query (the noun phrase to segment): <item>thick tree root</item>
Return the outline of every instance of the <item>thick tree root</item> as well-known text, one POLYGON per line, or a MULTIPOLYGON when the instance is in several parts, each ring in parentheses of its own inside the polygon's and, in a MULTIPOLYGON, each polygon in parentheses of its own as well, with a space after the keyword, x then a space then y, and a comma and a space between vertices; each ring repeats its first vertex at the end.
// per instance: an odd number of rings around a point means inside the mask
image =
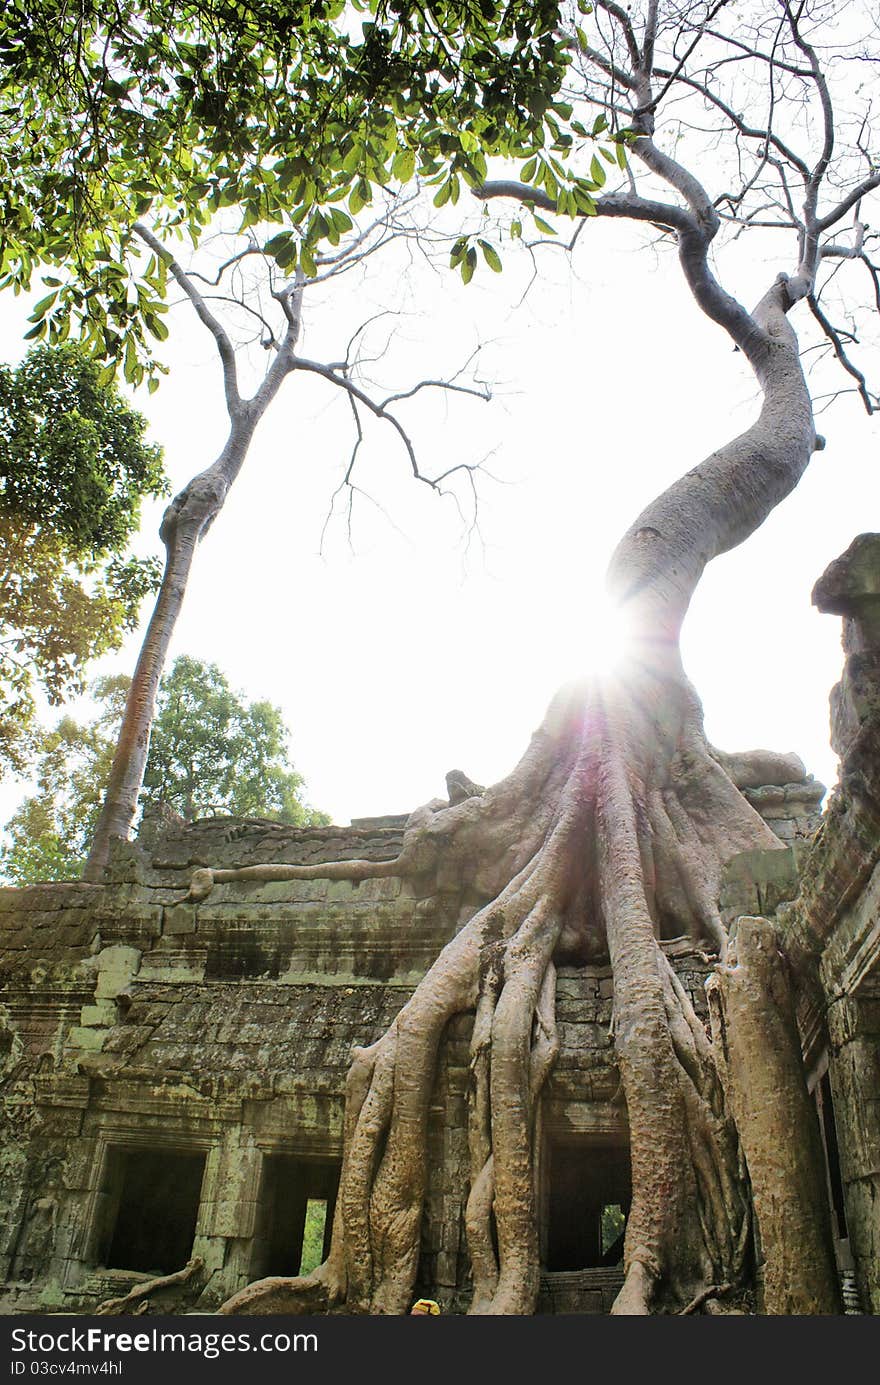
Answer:
POLYGON ((193 1257, 181 1270, 164 1275, 139 1284, 123 1296, 102 1301, 94 1310, 95 1315, 116 1315, 148 1312, 150 1308, 150 1300, 157 1296, 167 1299, 174 1296, 174 1292, 201 1274, 204 1269, 204 1261, 199 1257, 193 1257))
POLYGON ((657 754, 656 700, 647 729, 639 707, 622 714, 622 689, 560 694, 514 775, 482 796, 449 806, 435 803, 412 817, 397 860, 198 872, 195 895, 225 881, 411 874, 448 851, 500 885, 494 898, 449 942, 387 1032, 369 1048, 355 1049, 347 1084, 343 1167, 330 1253, 326 1264, 305 1279, 271 1280, 250 1286, 224 1306, 223 1312, 291 1311, 292 1304, 343 1304, 348 1312, 405 1313, 412 1298, 425 1187, 428 1107, 442 1034, 453 1015, 473 1011, 469 1132, 471 1179, 465 1219, 473 1272, 472 1314, 526 1314, 534 1311, 540 1278, 535 1183, 539 1097, 559 1050, 554 1017, 556 959, 608 953, 614 974, 614 1038, 629 1115, 633 1194, 625 1244, 626 1280, 613 1311, 645 1314, 661 1303, 685 1303, 709 1284, 742 1280, 751 1225, 738 1146, 706 1034, 658 943, 659 922, 670 920, 720 952, 725 942, 714 902, 725 852, 776 842, 713 757, 693 721, 694 701, 683 679, 665 679, 663 778, 641 750, 649 741, 657 754))

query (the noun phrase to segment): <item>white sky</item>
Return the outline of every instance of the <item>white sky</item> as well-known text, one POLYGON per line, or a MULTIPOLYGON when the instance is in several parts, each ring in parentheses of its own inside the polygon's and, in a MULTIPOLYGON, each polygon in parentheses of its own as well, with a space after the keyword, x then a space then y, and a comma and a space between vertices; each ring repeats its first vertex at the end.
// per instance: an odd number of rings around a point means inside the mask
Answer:
MULTIPOLYGON (((517 308, 530 273, 526 255, 510 247, 501 277, 482 266, 467 290, 454 275, 394 260, 369 284, 340 279, 306 310, 304 354, 338 360, 353 329, 378 308, 399 301, 407 315, 375 324, 373 342, 393 341, 378 370, 390 390, 459 366, 479 339, 487 343, 481 373, 498 384, 493 403, 435 396, 401 410, 426 471, 493 453, 489 468, 501 481, 481 484, 480 517, 483 541, 466 548, 455 507, 411 481, 403 451, 391 429, 373 422, 359 482, 386 510, 358 500, 350 550, 343 517, 330 526, 320 555, 321 526, 353 440, 345 397, 315 377, 293 376, 266 416, 225 508, 199 551, 172 650, 217 662, 235 687, 279 705, 291 730, 292 760, 307 780, 307 799, 343 823, 353 816, 406 811, 444 791, 444 774, 455 766, 483 784, 498 779, 514 765, 558 685, 592 665, 601 617, 602 574, 617 538, 654 494, 752 421, 757 390, 741 357, 692 304, 671 249, 656 251, 636 228, 595 221, 580 235, 571 272, 561 252, 541 252, 541 277, 517 308)), ((839 621, 810 608, 811 584, 857 533, 878 526, 877 425, 850 394, 820 418, 828 441, 797 490, 745 546, 711 565, 695 598, 683 639, 685 664, 703 699, 709 738, 728 751, 764 746, 798 752, 818 778, 833 783, 836 762, 828 746, 827 697, 841 666, 839 621)), ((211 341, 185 305, 173 310, 163 356, 173 368, 156 396, 138 395, 175 489, 214 458, 225 433, 220 373, 211 341)), ((751 304, 786 263, 755 258, 757 245, 742 238, 725 259, 727 287, 751 304)), ((0 345, 7 360, 21 354, 22 305, 6 298, 0 345)), ((157 552, 160 506, 145 511, 142 550, 157 552)), ((130 671, 136 643, 111 663, 130 671)), ((5 788, 0 813, 7 818, 15 795, 5 788)))

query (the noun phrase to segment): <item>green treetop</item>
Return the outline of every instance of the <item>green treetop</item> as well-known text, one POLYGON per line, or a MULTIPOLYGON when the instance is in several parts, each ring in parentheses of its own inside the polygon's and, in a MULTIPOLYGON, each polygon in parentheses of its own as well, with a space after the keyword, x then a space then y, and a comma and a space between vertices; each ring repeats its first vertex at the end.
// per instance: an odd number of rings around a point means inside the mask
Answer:
MULTIPOLYGON (((301 826, 328 822, 327 816, 308 807, 302 800, 303 778, 288 764, 288 732, 279 709, 265 701, 251 702, 231 689, 225 676, 215 665, 182 655, 175 661, 161 688, 141 802, 145 812, 162 806, 188 820, 215 814, 265 818, 301 826)), ((15 885, 44 880, 78 878, 104 793, 129 684, 124 675, 96 679, 93 692, 100 709, 93 721, 83 724, 68 715, 40 739, 36 792, 24 801, 6 826, 6 843, 0 851, 0 871, 15 885)))

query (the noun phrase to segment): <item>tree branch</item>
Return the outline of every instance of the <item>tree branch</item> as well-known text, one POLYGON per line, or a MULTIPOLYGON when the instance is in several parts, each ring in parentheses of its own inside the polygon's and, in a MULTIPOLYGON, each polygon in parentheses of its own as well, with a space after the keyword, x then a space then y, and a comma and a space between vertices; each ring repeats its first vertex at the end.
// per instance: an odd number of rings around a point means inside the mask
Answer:
POLYGON ((210 310, 189 276, 171 253, 142 222, 134 222, 132 229, 167 267, 193 305, 199 319, 214 337, 222 363, 226 403, 230 416, 235 417, 243 407, 239 390, 234 350, 226 331, 210 310))
POLYGON ((876 397, 872 397, 867 387, 866 377, 849 359, 844 348, 841 335, 823 312, 814 294, 808 294, 807 301, 814 317, 833 347, 835 355, 842 366, 857 381, 858 391, 867 413, 871 415, 877 411, 878 401, 876 397))
POLYGON ((623 34, 632 64, 635 70, 641 65, 641 54, 632 25, 629 14, 614 0, 597 0, 597 8, 602 9, 615 19, 623 34))
MULTIPOLYGON (((710 238, 691 212, 677 205, 659 202, 630 193, 615 193, 598 198, 594 203, 596 215, 646 222, 675 232, 678 240, 680 260, 689 286, 698 304, 708 317, 723 327, 756 368, 762 367, 768 337, 749 312, 719 284, 709 268, 707 255, 710 238)), ((492 180, 473 190, 479 199, 508 198, 555 212, 557 202, 547 194, 517 180, 492 180)))
MULTIPOLYGON (((376 401, 348 377, 321 363, 296 355, 292 361, 291 369, 306 371, 317 375, 345 391, 353 404, 360 403, 378 419, 388 422, 401 439, 409 460, 413 478, 440 492, 442 482, 457 471, 472 472, 479 469, 479 464, 458 463, 435 478, 425 475, 420 469, 414 446, 404 427, 388 407, 390 403, 412 396, 423 387, 436 387, 469 394, 485 400, 491 399, 491 392, 445 382, 432 380, 421 381, 409 391, 389 396, 381 402, 376 401)), ((358 437, 343 484, 349 481, 354 461, 362 440, 360 421, 355 410, 358 437)))

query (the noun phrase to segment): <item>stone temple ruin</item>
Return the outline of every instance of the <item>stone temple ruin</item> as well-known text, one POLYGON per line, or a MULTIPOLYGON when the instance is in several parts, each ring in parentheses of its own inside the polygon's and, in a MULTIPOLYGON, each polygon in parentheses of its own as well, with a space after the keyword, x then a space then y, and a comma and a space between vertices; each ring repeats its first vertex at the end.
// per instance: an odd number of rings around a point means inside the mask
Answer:
MULTIPOLYGON (((117 844, 104 884, 52 884, 0 891, 0 1169, 0 1312, 89 1312, 164 1274, 173 1279, 152 1301, 158 1311, 209 1311, 255 1277, 299 1272, 307 1214, 328 1240, 340 1167, 344 1081, 352 1045, 379 1037, 448 939, 481 903, 443 863, 429 878, 222 884, 202 903, 185 902, 192 867, 395 858, 406 819, 388 816, 337 827, 294 829, 263 821, 147 822, 137 842, 117 844)), ((833 743, 841 759, 841 784, 821 816, 822 787, 811 779, 744 790, 788 849, 735 856, 728 869, 720 905, 727 923, 749 914, 774 918, 795 981, 801 1042, 826 1158, 828 1201, 847 1311, 880 1313, 880 536, 865 535, 823 576, 814 597, 821 610, 844 616, 845 673, 833 696, 833 743)), ((542 1267, 539 1313, 606 1313, 622 1281, 621 1244, 629 1198, 627 1128, 610 1033, 612 985, 608 966, 560 967, 557 1006, 562 1049, 543 1098, 539 1204, 542 1267)), ((461 1312, 469 1296, 463 1213, 468 1173, 466 1118, 469 1015, 454 1020, 444 1039, 431 1109, 428 1184, 417 1292, 440 1300, 445 1312, 461 1312)), ((662 943, 700 1015, 707 1013, 704 984, 713 964, 688 938, 669 937, 662 943)))

